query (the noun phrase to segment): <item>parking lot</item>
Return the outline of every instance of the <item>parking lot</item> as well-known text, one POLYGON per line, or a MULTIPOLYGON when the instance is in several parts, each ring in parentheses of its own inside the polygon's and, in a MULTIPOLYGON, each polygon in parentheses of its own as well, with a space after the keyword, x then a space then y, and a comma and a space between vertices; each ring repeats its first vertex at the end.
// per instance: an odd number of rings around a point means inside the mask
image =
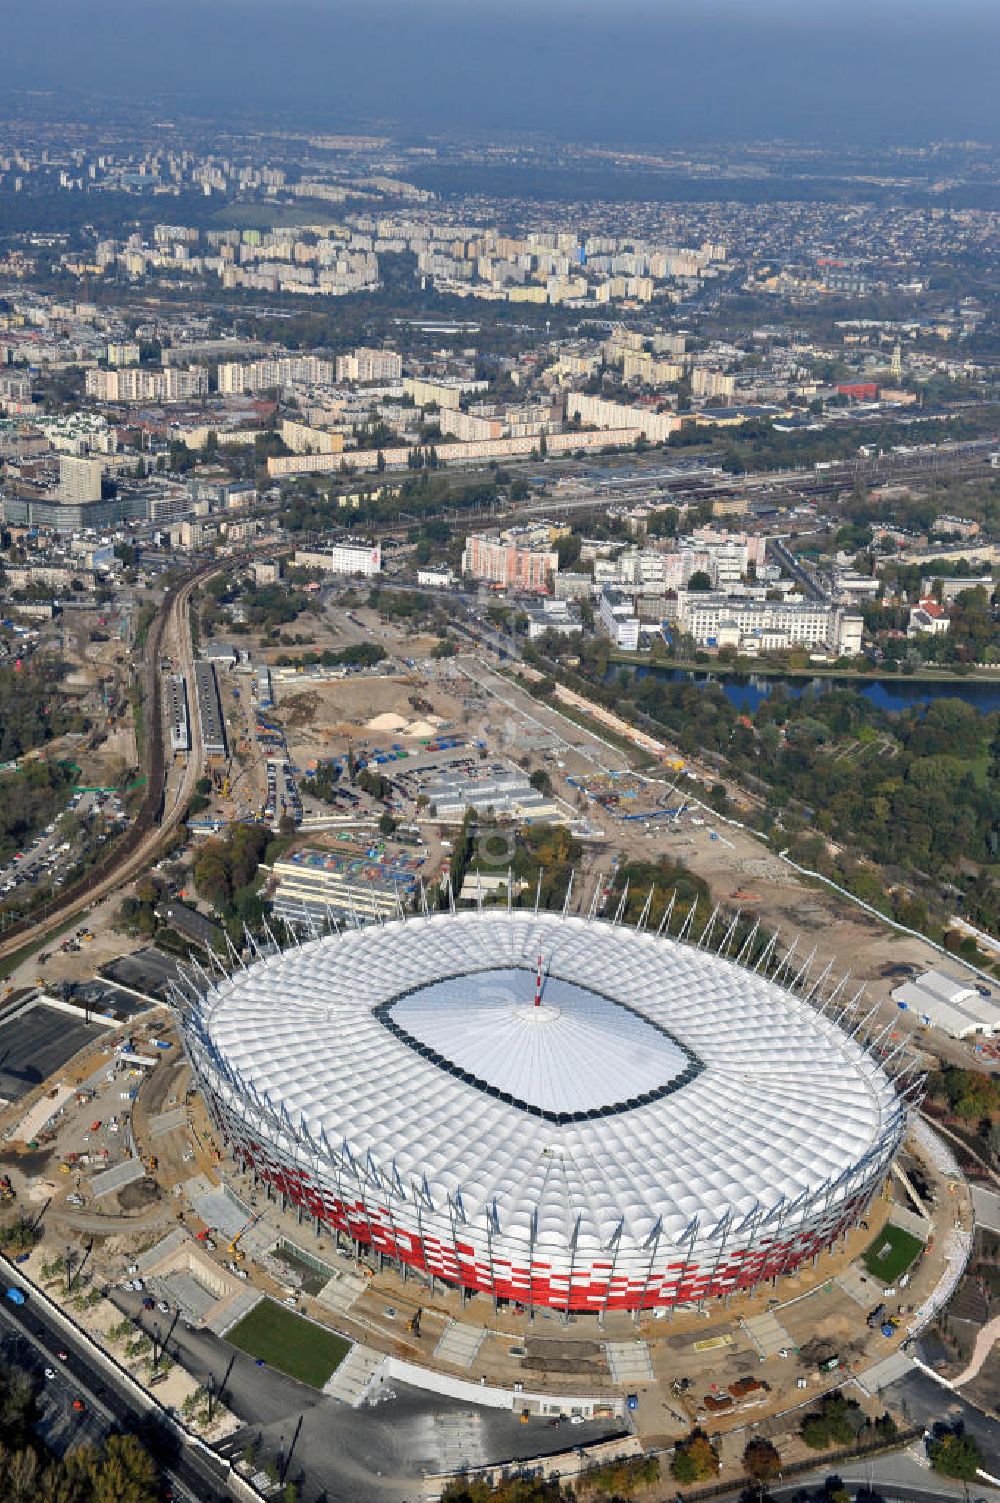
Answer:
POLYGON ((88 1043, 103 1036, 107 1030, 101 1026, 44 1004, 36 1004, 23 1014, 0 1026, 0 1095, 8 1101, 18 1100, 46 1079, 88 1043))

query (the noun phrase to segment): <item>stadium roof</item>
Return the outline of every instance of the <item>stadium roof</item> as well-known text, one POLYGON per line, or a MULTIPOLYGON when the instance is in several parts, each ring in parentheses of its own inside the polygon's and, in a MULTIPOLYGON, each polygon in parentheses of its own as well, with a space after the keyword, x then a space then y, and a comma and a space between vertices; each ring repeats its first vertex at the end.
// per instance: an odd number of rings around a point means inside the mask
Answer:
POLYGON ((853 1173, 892 1152, 902 1130, 904 1108, 879 1062, 805 999, 706 950, 607 923, 529 912, 488 911, 370 926, 287 950, 215 984, 198 1010, 192 1039, 228 1107, 253 1119, 270 1118, 279 1150, 307 1162, 354 1166, 404 1199, 492 1220, 496 1231, 536 1246, 547 1240, 604 1248, 617 1236, 639 1244, 658 1230, 676 1241, 735 1216, 796 1215, 848 1196, 853 1173), (547 971, 540 1017, 531 1017, 539 954, 547 971))

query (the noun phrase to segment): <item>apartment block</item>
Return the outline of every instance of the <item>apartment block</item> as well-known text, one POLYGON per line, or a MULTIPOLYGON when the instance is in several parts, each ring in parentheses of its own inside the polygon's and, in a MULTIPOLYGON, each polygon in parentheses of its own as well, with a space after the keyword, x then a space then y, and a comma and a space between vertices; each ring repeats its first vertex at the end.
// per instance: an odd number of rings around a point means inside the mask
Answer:
POLYGON ((523 546, 509 534, 471 534, 466 540, 463 562, 463 573, 474 578, 496 584, 505 588, 543 594, 550 592, 552 576, 558 572, 558 555, 555 550, 523 546))

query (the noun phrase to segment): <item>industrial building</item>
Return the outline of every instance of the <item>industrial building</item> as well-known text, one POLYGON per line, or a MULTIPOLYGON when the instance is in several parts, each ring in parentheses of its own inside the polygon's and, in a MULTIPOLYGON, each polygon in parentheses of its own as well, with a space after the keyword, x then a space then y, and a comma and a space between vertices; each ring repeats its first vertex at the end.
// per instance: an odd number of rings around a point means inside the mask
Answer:
POLYGON ((928 1026, 939 1029, 952 1038, 960 1040, 976 1035, 991 1037, 1000 1027, 1000 1009, 994 1001, 981 995, 978 990, 955 977, 932 969, 919 978, 908 981, 892 992, 892 997, 900 1009, 913 1012, 928 1026))
POLYGON ((168 718, 171 750, 174 755, 186 755, 191 749, 191 740, 189 714, 186 684, 184 677, 180 675, 170 675, 166 681, 166 705, 168 718))
POLYGON ((210 766, 224 763, 228 756, 226 735, 220 700, 216 670, 213 664, 208 662, 198 662, 195 666, 195 683, 202 750, 210 766))
POLYGON ((431 816, 444 822, 461 822, 468 808, 481 815, 492 813, 498 816, 509 816, 528 821, 565 821, 565 811, 551 799, 532 786, 524 772, 496 766, 486 772, 469 775, 462 772, 448 772, 422 786, 421 791, 427 799, 431 816))

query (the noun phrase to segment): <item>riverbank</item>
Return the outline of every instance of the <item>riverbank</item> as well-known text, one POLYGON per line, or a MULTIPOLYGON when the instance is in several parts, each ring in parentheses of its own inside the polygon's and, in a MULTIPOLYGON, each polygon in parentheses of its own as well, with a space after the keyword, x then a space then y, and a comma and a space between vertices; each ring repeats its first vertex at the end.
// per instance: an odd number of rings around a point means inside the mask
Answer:
POLYGON ((887 673, 884 668, 864 671, 839 668, 834 665, 812 665, 802 668, 793 668, 745 659, 738 663, 700 662, 667 658, 651 653, 633 653, 614 648, 609 654, 609 665, 675 670, 680 673, 716 677, 766 677, 809 680, 823 677, 866 684, 877 683, 894 683, 913 685, 924 683, 968 685, 981 684, 1000 686, 1000 664, 995 668, 981 668, 965 673, 928 667, 914 673, 887 673))
POLYGON ((618 654, 609 659, 604 683, 612 683, 621 672, 631 673, 638 679, 653 677, 667 683, 716 683, 739 713, 753 713, 781 685, 793 699, 806 693, 840 689, 856 693, 886 712, 897 713, 906 710, 922 710, 935 699, 959 699, 983 715, 1000 711, 1000 674, 896 675, 857 673, 829 668, 788 669, 769 667, 736 668, 726 665, 684 663, 638 655, 618 654))

